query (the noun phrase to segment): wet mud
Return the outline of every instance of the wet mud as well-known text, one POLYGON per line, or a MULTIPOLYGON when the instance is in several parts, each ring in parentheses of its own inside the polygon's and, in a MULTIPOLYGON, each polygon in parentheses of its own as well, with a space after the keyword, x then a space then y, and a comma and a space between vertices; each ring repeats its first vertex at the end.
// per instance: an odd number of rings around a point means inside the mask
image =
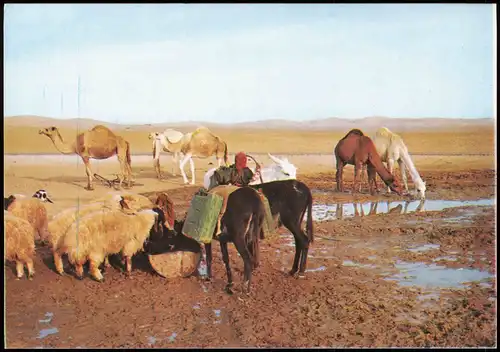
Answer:
MULTIPOLYGON (((154 273, 145 257, 139 254, 134 257, 132 275, 127 278, 119 265, 106 269, 104 283, 95 282, 86 275, 84 281, 77 280, 70 271, 64 276, 56 275, 48 248, 37 248, 34 280, 15 280, 14 265, 5 265, 6 287, 6 339, 8 347, 81 348, 255 347, 490 347, 496 345, 496 284, 495 173, 489 170, 459 173, 427 172, 427 198, 419 209, 421 201, 391 194, 382 189, 379 194, 334 192, 334 173, 303 176, 303 180, 313 191, 315 240, 310 246, 305 279, 288 277, 294 254, 294 238, 284 227, 261 243, 260 265, 253 273, 250 296, 241 294, 243 264, 233 245, 229 245, 230 264, 233 270, 235 295, 225 294, 226 274, 218 243, 213 243, 213 280, 207 283, 201 275, 168 280, 154 273)), ((183 217, 198 187, 183 187, 168 191, 176 205, 177 218, 183 217)))

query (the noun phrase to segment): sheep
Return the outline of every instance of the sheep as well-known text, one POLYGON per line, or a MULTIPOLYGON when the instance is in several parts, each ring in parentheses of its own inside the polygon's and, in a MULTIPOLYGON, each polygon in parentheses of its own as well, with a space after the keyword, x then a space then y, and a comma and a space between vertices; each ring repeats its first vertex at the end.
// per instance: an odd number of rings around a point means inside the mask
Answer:
POLYGON ((35 273, 33 263, 33 259, 35 252, 34 234, 35 230, 29 222, 4 210, 5 251, 5 260, 11 261, 15 261, 16 265, 16 275, 18 280, 24 275, 24 265, 26 265, 28 272, 28 279, 31 281, 35 273))
MULTIPOLYGON (((127 275, 131 273, 132 266, 131 257, 143 248, 145 242, 148 238, 153 227, 155 232, 161 226, 158 222, 160 210, 156 208, 141 210, 132 215, 119 210, 113 210, 104 212, 100 211, 93 212, 82 217, 79 222, 73 223, 66 235, 62 237, 58 251, 68 253, 68 259, 75 267, 76 274, 79 279, 83 279, 83 265, 88 259, 90 262, 90 274, 96 281, 103 282, 104 279, 98 267, 104 260, 107 255, 121 252, 125 259, 127 275)), ((123 208, 128 209, 126 202, 122 199, 120 203, 123 208)))
MULTIPOLYGON (((88 214, 99 211, 104 212, 114 210, 121 210, 125 212, 130 212, 129 209, 122 209, 120 203, 122 199, 126 201, 128 207, 135 210, 148 209, 153 208, 154 204, 146 197, 141 195, 124 192, 118 193, 109 193, 102 197, 94 199, 91 203, 84 204, 80 206, 71 208, 64 210, 53 217, 48 226, 50 235, 49 244, 51 246, 56 272, 63 276, 64 270, 62 259, 62 255, 66 253, 61 248, 62 239, 74 222, 88 214)), ((105 269, 109 267, 108 257, 105 257, 104 262, 105 269)))
POLYGON ((11 213, 11 214, 26 220, 32 225, 35 230, 35 236, 38 235, 37 239, 42 242, 46 242, 49 236, 47 211, 43 201, 36 197, 30 198, 20 195, 11 195, 7 198, 4 198, 4 209, 11 213))

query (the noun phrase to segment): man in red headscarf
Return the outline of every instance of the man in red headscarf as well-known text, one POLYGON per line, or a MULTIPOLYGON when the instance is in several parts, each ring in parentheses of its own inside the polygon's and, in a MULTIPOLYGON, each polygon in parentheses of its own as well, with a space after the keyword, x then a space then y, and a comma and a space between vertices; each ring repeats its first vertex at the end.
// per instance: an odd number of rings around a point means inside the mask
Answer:
POLYGON ((235 168, 231 178, 231 183, 237 186, 247 186, 250 182, 254 180, 256 174, 253 173, 251 169, 247 167, 247 157, 244 152, 240 152, 235 155, 235 164, 230 166, 235 168))

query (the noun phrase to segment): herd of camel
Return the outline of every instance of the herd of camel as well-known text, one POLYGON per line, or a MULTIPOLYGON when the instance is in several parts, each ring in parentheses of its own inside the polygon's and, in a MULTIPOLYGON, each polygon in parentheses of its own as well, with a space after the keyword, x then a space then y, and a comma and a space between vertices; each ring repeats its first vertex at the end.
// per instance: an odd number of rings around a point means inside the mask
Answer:
MULTIPOLYGON (((382 126, 371 139, 358 129, 352 129, 339 141, 334 150, 337 167, 336 182, 338 191, 343 191, 342 172, 344 166, 348 164, 355 165, 354 191, 358 190, 359 177, 366 169, 371 193, 378 189, 374 178, 378 174, 391 191, 401 194, 402 188, 397 177, 393 173, 395 162, 398 162, 405 189, 408 193, 407 177, 405 169, 407 168, 414 183, 417 195, 421 198, 425 198, 426 186, 416 169, 409 155, 408 150, 401 137, 382 126), (387 163, 388 169, 381 163, 387 163)), ((77 135, 75 141, 71 143, 65 142, 56 127, 42 128, 39 133, 50 138, 57 150, 64 154, 76 154, 81 157, 85 165, 88 182, 86 189, 93 190, 93 183, 94 175, 90 166, 90 159, 106 159, 116 155, 120 164, 121 172, 118 178, 120 187, 125 180, 129 188, 133 183, 131 166, 130 143, 103 125, 98 125, 77 135)), ((172 170, 173 176, 180 155, 182 155, 179 166, 185 184, 189 184, 184 168, 185 164, 190 161, 192 179, 190 183, 195 184, 195 178, 193 157, 204 158, 215 156, 218 162, 218 166, 228 163, 227 156, 228 150, 226 142, 205 127, 199 127, 194 132, 184 133, 169 128, 162 133, 156 132, 150 133, 148 138, 152 140, 154 167, 158 178, 161 179, 159 159, 162 150, 173 154, 174 166, 172 170)))

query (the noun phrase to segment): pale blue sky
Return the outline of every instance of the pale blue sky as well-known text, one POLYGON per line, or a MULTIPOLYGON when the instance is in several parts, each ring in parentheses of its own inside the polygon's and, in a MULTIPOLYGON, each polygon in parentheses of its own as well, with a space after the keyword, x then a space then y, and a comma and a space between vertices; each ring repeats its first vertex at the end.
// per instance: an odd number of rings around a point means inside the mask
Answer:
POLYGON ((91 4, 71 5, 13 4, 4 6, 4 115, 32 114, 56 117, 78 117, 77 80, 81 77, 80 116, 113 122, 146 123, 194 120, 220 122, 235 122, 273 118, 300 120, 334 117, 355 118, 377 115, 396 117, 492 117, 494 101, 493 40, 494 30, 493 5, 483 4, 294 4, 115 4, 111 5, 91 4))

